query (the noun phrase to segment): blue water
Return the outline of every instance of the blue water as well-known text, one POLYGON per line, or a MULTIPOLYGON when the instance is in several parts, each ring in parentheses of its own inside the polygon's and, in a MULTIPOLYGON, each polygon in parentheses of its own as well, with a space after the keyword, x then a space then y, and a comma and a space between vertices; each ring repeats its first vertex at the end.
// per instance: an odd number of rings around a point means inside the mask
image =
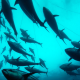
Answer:
MULTIPOLYGON (((70 41, 69 41, 65 39, 66 44, 61 40, 60 40, 58 36, 56 39, 56 35, 51 29, 47 23, 45 23, 45 27, 46 25, 49 31, 48 33, 44 28, 39 25, 38 26, 34 23, 26 16, 22 10, 19 5, 14 6, 15 0, 9 0, 10 4, 10 6, 14 7, 18 10, 12 10, 13 14, 13 17, 16 28, 18 33, 18 37, 17 40, 22 43, 21 44, 27 51, 27 52, 31 54, 29 50, 29 47, 33 48, 35 52, 36 58, 36 62, 39 62, 39 58, 41 58, 46 61, 46 66, 49 68, 48 75, 47 77, 46 74, 38 74, 39 77, 40 75, 40 80, 74 80, 79 80, 80 77, 78 76, 71 76, 69 75, 65 72, 59 68, 60 65, 68 62, 69 56, 65 53, 64 49, 68 48, 72 48, 73 47, 70 41), (28 34, 37 41, 41 43, 43 43, 42 47, 36 44, 32 44, 26 43, 20 40, 19 38, 21 35, 20 28, 25 29, 23 30, 28 30, 28 34)), ((33 0, 33 3, 37 14, 39 18, 43 23, 45 19, 43 12, 43 6, 44 6, 49 9, 52 13, 54 15, 56 14, 60 16, 56 17, 56 21, 59 29, 61 30, 65 28, 64 32, 68 35, 68 37, 72 39, 74 41, 79 41, 80 39, 80 0, 33 0)), ((6 50, 2 55, 0 53, 0 60, 4 60, 3 55, 9 55, 10 59, 13 55, 14 58, 21 56, 22 59, 25 59, 22 55, 14 51, 13 50, 10 57, 9 50, 10 48, 8 44, 7 43, 5 36, 3 32, 5 32, 6 31, 4 27, 1 27, 0 36, 2 33, 3 37, 3 40, 1 44, 0 42, 0 51, 1 53, 3 48, 6 44, 7 49, 6 50)), ((5 66, 5 63, 0 71, 0 80, 6 80, 4 76, 1 71, 2 69, 7 68, 15 69, 18 67, 14 66, 12 67, 8 62, 5 66)), ((11 29, 12 34, 14 34, 12 29, 9 24, 5 18, 3 14, 2 15, 5 20, 5 25, 11 29)), ((46 69, 41 67, 42 66, 34 66, 37 68, 46 71, 46 69)), ((74 63, 75 64, 80 64, 78 61, 72 60, 70 61, 74 63)), ((25 68, 24 67, 21 67, 20 70, 22 70, 27 71, 23 69, 25 68)), ((1 6, 1 3, 0 4, 1 6)), ((1 0, 0 1, 1 2, 1 0)))

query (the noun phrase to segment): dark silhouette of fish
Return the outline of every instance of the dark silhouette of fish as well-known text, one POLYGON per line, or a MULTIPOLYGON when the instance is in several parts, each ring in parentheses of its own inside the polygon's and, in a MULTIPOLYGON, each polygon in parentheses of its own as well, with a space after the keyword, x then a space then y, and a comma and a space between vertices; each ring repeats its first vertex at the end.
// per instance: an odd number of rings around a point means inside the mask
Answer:
POLYGON ((13 29, 16 36, 17 36, 17 32, 14 24, 12 13, 12 9, 17 10, 15 8, 11 7, 10 6, 8 2, 6 1, 8 0, 2 0, 2 10, 0 12, 1 15, 2 11, 4 15, 7 20, 13 29))
POLYGON ((50 31, 48 31, 46 26, 44 26, 44 22, 41 22, 41 21, 38 17, 34 8, 34 6, 32 0, 16 0, 15 2, 15 6, 17 4, 19 4, 22 9, 24 12, 24 14, 25 12, 27 16, 33 21, 29 16, 30 14, 35 20, 36 25, 37 23, 41 24, 39 25, 43 27, 49 32, 50 31))

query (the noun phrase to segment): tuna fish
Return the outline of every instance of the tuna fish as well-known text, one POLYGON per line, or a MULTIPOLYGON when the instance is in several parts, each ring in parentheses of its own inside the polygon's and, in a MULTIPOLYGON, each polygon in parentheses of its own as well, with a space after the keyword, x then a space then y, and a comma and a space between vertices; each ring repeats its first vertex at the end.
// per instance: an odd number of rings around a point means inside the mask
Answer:
POLYGON ((16 4, 14 5, 19 4, 22 9, 27 16, 35 23, 37 24, 38 22, 40 25, 40 26, 44 27, 48 32, 50 31, 48 31, 46 25, 45 27, 43 22, 41 22, 41 21, 38 17, 34 8, 34 6, 32 0, 16 0, 15 3, 16 4), (29 17, 29 15, 30 15, 30 16, 29 17), (34 20, 35 20, 35 21, 34 22, 34 20))
POLYGON ((69 71, 78 70, 76 69, 80 68, 80 65, 76 65, 72 64, 72 62, 68 63, 66 63, 61 65, 60 68, 65 71, 69 71))
POLYGON ((26 44, 26 42, 31 43, 36 43, 40 45, 41 45, 42 48, 42 43, 40 43, 34 40, 35 39, 29 39, 28 37, 28 39, 24 37, 20 37, 20 39, 24 41, 26 44))
POLYGON ((8 2, 6 1, 8 0, 2 0, 2 10, 0 12, 1 15, 2 11, 4 15, 7 20, 13 29, 16 36, 17 36, 17 32, 14 24, 12 13, 12 9, 17 10, 15 8, 11 7, 10 6, 8 2))
POLYGON ((76 59, 74 60, 80 61, 80 51, 78 49, 72 48, 67 48, 66 50, 65 48, 66 55, 67 53, 70 57, 71 58, 67 61, 70 61, 72 59, 76 59))
POLYGON ((28 73, 24 74, 24 72, 22 73, 23 72, 15 69, 3 69, 2 72, 6 79, 9 80, 36 80, 32 75, 35 73, 28 73))

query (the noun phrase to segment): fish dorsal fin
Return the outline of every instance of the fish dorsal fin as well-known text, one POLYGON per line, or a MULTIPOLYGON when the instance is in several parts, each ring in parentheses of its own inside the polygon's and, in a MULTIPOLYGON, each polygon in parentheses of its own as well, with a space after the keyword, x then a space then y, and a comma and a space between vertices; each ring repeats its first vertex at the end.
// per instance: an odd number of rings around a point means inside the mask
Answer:
POLYGON ((58 15, 53 15, 53 17, 60 16, 58 15))
POLYGON ((66 66, 68 66, 73 63, 71 62, 66 66))
POLYGON ((20 57, 19 56, 16 60, 18 61, 20 57))
POLYGON ((19 0, 15 0, 15 2, 14 6, 19 3, 19 0))
POLYGON ((16 8, 12 7, 10 7, 10 9, 14 10, 18 10, 16 8))
POLYGON ((63 32, 65 29, 60 30, 63 32))
POLYGON ((28 73, 23 75, 24 79, 24 80, 28 80, 26 79, 31 75, 35 73, 33 71, 32 73, 28 73))

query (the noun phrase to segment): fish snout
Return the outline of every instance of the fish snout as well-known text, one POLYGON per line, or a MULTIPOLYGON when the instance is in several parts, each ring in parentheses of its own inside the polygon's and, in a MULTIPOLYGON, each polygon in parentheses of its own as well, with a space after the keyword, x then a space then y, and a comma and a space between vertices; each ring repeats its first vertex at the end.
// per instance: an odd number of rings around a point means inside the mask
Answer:
POLYGON ((46 13, 48 12, 48 9, 45 7, 43 7, 43 12, 46 13))
POLYGON ((14 43, 10 41, 7 41, 9 45, 14 45, 14 43))
POLYGON ((68 49, 65 49, 65 52, 68 53, 68 49))
POLYGON ((6 32, 3 33, 6 35, 6 32))
POLYGON ((9 45, 11 42, 11 41, 7 41, 9 45))
POLYGON ((44 8, 43 6, 43 11, 46 10, 45 6, 44 8))
POLYGON ((3 69, 2 72, 4 76, 8 79, 9 78, 9 74, 7 69, 3 69))
POLYGON ((62 66, 63 65, 59 66, 62 70, 62 66))
POLYGON ((6 69, 3 69, 2 72, 5 76, 7 71, 6 69))

